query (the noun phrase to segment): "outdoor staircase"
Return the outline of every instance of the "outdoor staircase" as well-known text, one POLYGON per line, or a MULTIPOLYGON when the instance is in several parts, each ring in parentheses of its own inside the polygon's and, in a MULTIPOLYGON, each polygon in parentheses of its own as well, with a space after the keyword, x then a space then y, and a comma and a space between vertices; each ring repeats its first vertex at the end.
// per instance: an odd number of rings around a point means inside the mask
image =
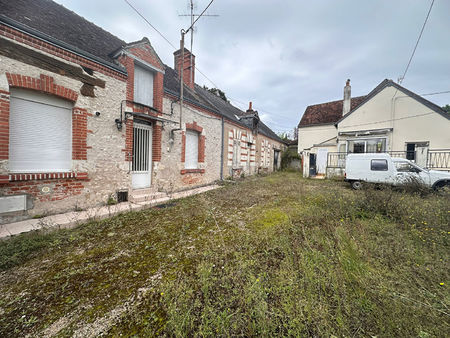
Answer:
POLYGON ((158 192, 155 188, 146 188, 142 189, 135 189, 130 192, 129 198, 129 202, 137 204, 154 201, 158 199, 160 199, 167 196, 166 194, 162 192, 158 192))

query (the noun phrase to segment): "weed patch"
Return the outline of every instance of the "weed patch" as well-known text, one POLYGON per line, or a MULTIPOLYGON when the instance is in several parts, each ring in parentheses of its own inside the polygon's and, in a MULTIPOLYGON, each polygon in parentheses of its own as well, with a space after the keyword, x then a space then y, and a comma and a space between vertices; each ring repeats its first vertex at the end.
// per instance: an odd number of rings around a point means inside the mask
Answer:
POLYGON ((215 191, 187 198, 165 208, 126 213, 106 220, 93 222, 77 228, 47 234, 37 233, 22 235, 0 242, 1 264, 3 271, 0 275, 0 336, 41 335, 51 329, 52 334, 65 336, 97 334, 139 336, 442 336, 448 335, 450 304, 448 294, 450 203, 447 195, 437 194, 423 195, 390 189, 350 190, 343 182, 305 180, 297 174, 284 172, 262 177, 249 177, 215 191))

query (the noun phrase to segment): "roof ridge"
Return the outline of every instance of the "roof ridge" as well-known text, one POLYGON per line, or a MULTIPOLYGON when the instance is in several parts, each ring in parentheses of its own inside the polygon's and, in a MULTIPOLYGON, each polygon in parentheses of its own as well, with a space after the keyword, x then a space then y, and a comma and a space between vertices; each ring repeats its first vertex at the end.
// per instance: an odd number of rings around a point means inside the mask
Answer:
MULTIPOLYGON (((335 100, 326 102, 318 103, 306 106, 308 107, 320 105, 325 104, 341 102, 344 100, 342 99, 338 100, 335 100)), ((350 98, 352 99, 356 99, 365 97, 369 94, 365 95, 363 95, 352 97, 350 98)))

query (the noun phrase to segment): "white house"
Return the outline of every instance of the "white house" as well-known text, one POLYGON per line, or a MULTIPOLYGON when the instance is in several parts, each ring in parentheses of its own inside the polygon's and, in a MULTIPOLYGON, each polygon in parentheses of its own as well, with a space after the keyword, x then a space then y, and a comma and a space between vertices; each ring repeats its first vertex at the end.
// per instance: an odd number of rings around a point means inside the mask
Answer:
POLYGON ((394 82, 386 79, 366 96, 351 99, 351 88, 348 80, 344 89, 344 100, 330 102, 317 105, 308 106, 299 124, 299 152, 304 158, 304 176, 323 175, 342 170, 345 162, 345 154, 350 153, 379 152, 389 152, 395 156, 405 157, 416 162, 420 165, 440 169, 449 170, 450 164, 450 115, 440 107, 394 82))

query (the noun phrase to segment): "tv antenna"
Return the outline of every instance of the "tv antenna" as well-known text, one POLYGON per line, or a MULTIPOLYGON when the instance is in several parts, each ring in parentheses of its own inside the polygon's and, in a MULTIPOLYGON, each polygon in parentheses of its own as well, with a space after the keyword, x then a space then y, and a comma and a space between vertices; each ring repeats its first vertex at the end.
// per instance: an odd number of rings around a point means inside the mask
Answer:
POLYGON ((190 60, 190 79, 193 79, 193 59, 192 55, 193 51, 193 40, 194 26, 194 22, 195 18, 200 16, 204 17, 206 16, 213 17, 217 17, 220 15, 214 14, 194 14, 194 2, 193 0, 189 0, 190 2, 189 6, 190 8, 190 14, 182 14, 178 16, 183 17, 190 16, 191 18, 190 47, 190 53, 191 51, 190 60))

